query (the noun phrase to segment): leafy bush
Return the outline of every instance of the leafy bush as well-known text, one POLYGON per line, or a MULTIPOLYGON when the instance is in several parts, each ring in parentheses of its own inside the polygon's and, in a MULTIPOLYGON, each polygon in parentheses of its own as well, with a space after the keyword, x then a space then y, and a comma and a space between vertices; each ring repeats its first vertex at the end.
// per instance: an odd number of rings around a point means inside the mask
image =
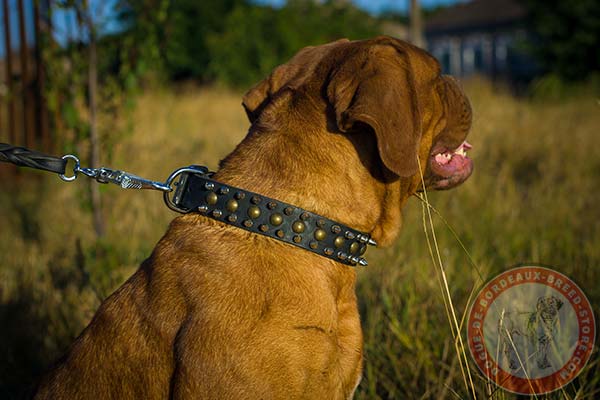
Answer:
POLYGON ((193 79, 200 82, 217 81, 231 86, 248 87, 269 73, 275 66, 284 62, 303 46, 320 44, 344 37, 354 39, 371 37, 379 33, 377 19, 349 4, 331 1, 323 3, 305 0, 291 0, 282 7, 260 6, 244 0, 207 1, 183 0, 168 3, 168 7, 163 7, 164 0, 127 0, 121 4, 121 19, 126 29, 122 34, 122 38, 133 38, 141 43, 141 50, 133 55, 137 62, 147 66, 146 58, 152 61, 154 70, 163 71, 167 78, 172 80, 193 79))
POLYGON ((600 2, 593 0, 564 1, 558 0, 525 0, 524 5, 528 8, 530 15, 530 26, 537 38, 531 49, 546 70, 568 80, 585 80, 590 74, 600 71, 600 53, 597 49, 600 45, 600 2))
POLYGON ((343 38, 357 39, 370 37, 379 33, 375 19, 350 5, 329 2, 324 4, 299 0, 295 0, 280 9, 268 7, 250 6, 246 4, 239 5, 229 14, 224 23, 225 28, 222 33, 215 33, 209 36, 208 47, 211 60, 207 72, 209 77, 232 86, 242 87, 251 85, 268 75, 275 66, 285 62, 301 48, 305 46, 320 44, 343 38))

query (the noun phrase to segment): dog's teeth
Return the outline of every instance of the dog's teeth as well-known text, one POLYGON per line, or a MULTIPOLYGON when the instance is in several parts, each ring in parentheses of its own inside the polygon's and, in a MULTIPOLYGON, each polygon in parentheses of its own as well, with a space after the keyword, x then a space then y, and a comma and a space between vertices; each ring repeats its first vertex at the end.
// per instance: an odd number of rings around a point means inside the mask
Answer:
POLYGON ((464 157, 466 154, 466 153, 463 147, 462 146, 458 148, 458 149, 454 151, 454 153, 464 157))
POLYGON ((446 152, 447 153, 441 153, 437 154, 434 158, 437 163, 444 165, 448 163, 451 159, 452 155, 446 152))

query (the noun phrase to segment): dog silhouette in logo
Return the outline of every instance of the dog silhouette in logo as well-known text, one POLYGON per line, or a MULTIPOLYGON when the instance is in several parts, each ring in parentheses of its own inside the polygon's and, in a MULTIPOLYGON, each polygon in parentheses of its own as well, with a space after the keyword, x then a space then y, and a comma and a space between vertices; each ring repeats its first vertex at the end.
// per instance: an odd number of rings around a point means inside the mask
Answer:
POLYGON ((547 353, 550 343, 554 339, 557 327, 559 312, 563 304, 561 300, 553 296, 538 297, 536 308, 534 312, 528 311, 524 312, 516 311, 505 312, 498 320, 498 331, 501 343, 503 353, 508 358, 510 370, 514 370, 518 369, 520 364, 526 364, 522 355, 519 362, 515 351, 517 347, 514 340, 517 335, 528 339, 535 348, 536 364, 539 369, 545 369, 551 366, 547 357, 547 353))

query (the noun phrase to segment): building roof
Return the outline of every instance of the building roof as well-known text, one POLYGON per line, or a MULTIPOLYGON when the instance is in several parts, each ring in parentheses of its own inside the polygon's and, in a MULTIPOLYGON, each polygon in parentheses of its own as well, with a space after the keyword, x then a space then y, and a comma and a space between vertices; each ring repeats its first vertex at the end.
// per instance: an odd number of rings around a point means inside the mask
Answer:
POLYGON ((426 24, 426 30, 427 34, 457 31, 479 28, 491 28, 501 26, 510 25, 522 21, 527 15, 527 10, 520 4, 518 0, 475 0, 464 3, 460 3, 454 6, 444 9, 427 19, 426 24))

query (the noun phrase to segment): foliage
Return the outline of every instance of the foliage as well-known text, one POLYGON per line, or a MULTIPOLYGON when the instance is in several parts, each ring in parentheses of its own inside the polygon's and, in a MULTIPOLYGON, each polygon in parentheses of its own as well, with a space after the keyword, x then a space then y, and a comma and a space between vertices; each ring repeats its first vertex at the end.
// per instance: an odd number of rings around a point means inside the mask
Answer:
POLYGON ((547 71, 569 81, 586 79, 591 73, 600 71, 600 53, 598 49, 600 45, 600 2, 593 0, 564 1, 558 0, 525 0, 524 4, 530 12, 530 26, 535 35, 532 50, 547 71))
POLYGON ((105 51, 106 58, 110 60, 109 67, 105 71, 119 76, 122 83, 127 90, 134 90, 141 83, 139 79, 146 78, 150 75, 154 78, 160 77, 164 72, 164 67, 162 63, 162 46, 164 42, 164 32, 163 27, 166 21, 170 0, 128 0, 117 3, 114 10, 116 17, 123 29, 119 32, 103 39, 102 44, 105 51))
POLYGON ((529 92, 532 98, 544 102, 552 101, 559 102, 569 98, 585 96, 591 96, 600 97, 600 71, 589 75, 587 79, 576 82, 565 81, 561 76, 552 73, 544 75, 534 80, 529 87, 529 92))
POLYGON ((290 1, 280 9, 242 4, 234 8, 224 21, 224 33, 210 35, 208 41, 211 60, 207 74, 220 82, 239 87, 249 86, 265 77, 277 65, 285 62, 296 52, 304 46, 320 44, 343 38, 357 39, 370 37, 379 33, 374 19, 350 5, 331 2, 320 4, 310 1, 297 1, 290 1))
MULTIPOLYGON (((101 31, 103 26, 112 15, 112 9, 92 20, 86 2, 51 2, 50 15, 57 11, 71 15, 75 21, 69 29, 69 38, 64 45, 57 44, 51 33, 43 35, 43 58, 47 74, 46 91, 45 95, 54 125, 54 131, 59 132, 62 150, 80 153, 87 150, 90 127, 89 103, 89 29, 101 31)), ((156 53, 151 50, 156 48, 154 30, 160 19, 156 18, 151 24, 144 25, 144 21, 140 19, 140 31, 135 35, 130 32, 99 36, 97 44, 97 63, 98 89, 96 94, 98 107, 97 113, 100 119, 99 130, 105 153, 110 161, 110 152, 114 140, 125 133, 129 127, 121 117, 131 111, 133 106, 132 100, 140 87, 140 78, 148 73, 147 64, 159 58, 156 53), (141 28, 146 29, 142 39, 141 28)))
POLYGON ((139 62, 152 66, 155 73, 164 74, 167 78, 176 80, 192 78, 199 80, 203 79, 210 59, 207 41, 209 35, 223 32, 223 26, 222 22, 235 6, 244 2, 244 0, 208 0, 204 1, 186 0, 171 1, 161 0, 123 0, 118 4, 119 19, 125 30, 120 35, 127 37, 136 42, 145 43, 147 52, 138 55, 139 62))
POLYGON ((173 78, 179 78, 192 77, 201 79, 206 77, 206 69, 211 58, 208 42, 209 35, 222 34, 228 29, 222 22, 237 5, 242 4, 243 0, 217 0, 209 1, 181 0, 172 3, 169 12, 169 16, 165 33, 167 37, 165 52, 165 59, 169 75, 173 78))
POLYGON ((184 0, 169 2, 162 24, 158 24, 148 12, 149 6, 157 0, 127 0, 122 3, 122 20, 127 28, 125 34, 144 38, 148 29, 144 24, 156 26, 160 33, 156 35, 160 58, 157 68, 163 68, 167 78, 172 80, 191 79, 202 82, 216 81, 232 86, 249 86, 261 79, 277 65, 284 62, 302 47, 326 42, 344 37, 353 39, 370 37, 379 33, 376 20, 348 3, 332 1, 322 3, 306 0, 292 0, 280 8, 256 5, 246 0, 208 0, 204 1, 184 0))

